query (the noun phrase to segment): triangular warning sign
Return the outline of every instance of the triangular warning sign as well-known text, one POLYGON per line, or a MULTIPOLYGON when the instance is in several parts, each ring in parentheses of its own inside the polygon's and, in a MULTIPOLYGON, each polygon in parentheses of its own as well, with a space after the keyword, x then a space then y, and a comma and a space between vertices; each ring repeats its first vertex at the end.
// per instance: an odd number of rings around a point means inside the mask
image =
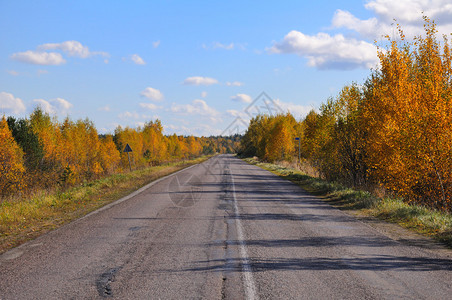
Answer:
POLYGON ((129 144, 126 144, 125 149, 124 148, 123 152, 132 152, 132 150, 129 144))

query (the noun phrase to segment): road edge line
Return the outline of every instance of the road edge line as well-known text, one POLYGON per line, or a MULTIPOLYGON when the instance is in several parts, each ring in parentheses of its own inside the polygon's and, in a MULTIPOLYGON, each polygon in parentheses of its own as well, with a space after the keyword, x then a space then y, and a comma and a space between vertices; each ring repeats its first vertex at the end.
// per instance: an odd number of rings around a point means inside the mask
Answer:
POLYGON ((241 224, 239 211, 238 208, 236 195, 235 188, 235 184, 232 172, 231 170, 230 174, 231 178, 233 201, 234 199, 234 209, 236 220, 236 224, 237 232, 239 243, 240 254, 243 260, 242 267, 244 275, 244 279, 246 298, 252 300, 258 300, 259 298, 256 293, 256 289, 253 276, 251 267, 248 258, 248 254, 246 248, 246 242, 244 241, 243 228, 241 224))

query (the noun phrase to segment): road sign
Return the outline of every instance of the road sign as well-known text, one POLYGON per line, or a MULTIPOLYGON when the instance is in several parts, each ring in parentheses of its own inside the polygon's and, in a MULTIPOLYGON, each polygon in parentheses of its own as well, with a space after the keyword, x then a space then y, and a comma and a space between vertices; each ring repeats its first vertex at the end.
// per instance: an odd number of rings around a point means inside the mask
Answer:
POLYGON ((129 144, 127 143, 123 151, 124 152, 126 152, 128 156, 129 166, 130 171, 132 171, 131 166, 129 152, 132 152, 132 150, 129 144))
POLYGON ((301 145, 301 141, 300 137, 294 137, 296 138, 294 139, 299 141, 298 150, 298 164, 302 163, 301 162, 301 154, 300 149, 301 145))
POLYGON ((128 152, 126 153, 131 152, 132 152, 132 150, 129 144, 126 144, 125 148, 124 148, 123 152, 128 152))

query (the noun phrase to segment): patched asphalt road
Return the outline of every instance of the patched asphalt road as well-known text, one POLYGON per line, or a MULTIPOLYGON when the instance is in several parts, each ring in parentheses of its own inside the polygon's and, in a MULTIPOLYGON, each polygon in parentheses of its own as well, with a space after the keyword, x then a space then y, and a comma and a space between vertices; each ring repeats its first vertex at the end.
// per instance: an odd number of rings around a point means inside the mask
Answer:
POLYGON ((0 299, 98 299, 105 298, 128 299, 382 299, 452 299, 452 261, 451 252, 433 244, 425 246, 423 240, 396 238, 305 193, 298 187, 266 171, 228 155, 221 155, 157 181, 132 195, 70 224, 7 252, 0 256, 0 299))

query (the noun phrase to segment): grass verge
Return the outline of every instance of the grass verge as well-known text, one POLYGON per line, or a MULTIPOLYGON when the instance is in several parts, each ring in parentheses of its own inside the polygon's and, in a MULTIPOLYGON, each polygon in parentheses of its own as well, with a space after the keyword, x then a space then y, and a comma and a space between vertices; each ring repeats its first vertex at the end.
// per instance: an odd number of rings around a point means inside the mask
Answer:
POLYGON ((7 199, 0 203, 0 253, 19 245, 40 235, 75 220, 103 206, 127 195, 141 187, 157 179, 187 167, 207 160, 210 156, 205 156, 191 160, 177 162, 121 174, 115 174, 104 178, 89 182, 64 190, 40 191, 26 199, 7 199))
POLYGON ((251 164, 256 165, 292 182, 298 185, 308 192, 314 195, 319 196, 324 200, 341 209, 350 210, 359 210, 362 214, 376 217, 380 219, 401 225, 401 226, 415 231, 424 235, 429 236, 452 248, 452 216, 451 214, 430 209, 425 207, 407 204, 400 199, 388 198, 379 198, 366 191, 355 190, 333 182, 329 182, 303 174, 301 171, 295 169, 283 167, 275 164, 263 163, 251 158, 246 158, 245 161, 251 164))

